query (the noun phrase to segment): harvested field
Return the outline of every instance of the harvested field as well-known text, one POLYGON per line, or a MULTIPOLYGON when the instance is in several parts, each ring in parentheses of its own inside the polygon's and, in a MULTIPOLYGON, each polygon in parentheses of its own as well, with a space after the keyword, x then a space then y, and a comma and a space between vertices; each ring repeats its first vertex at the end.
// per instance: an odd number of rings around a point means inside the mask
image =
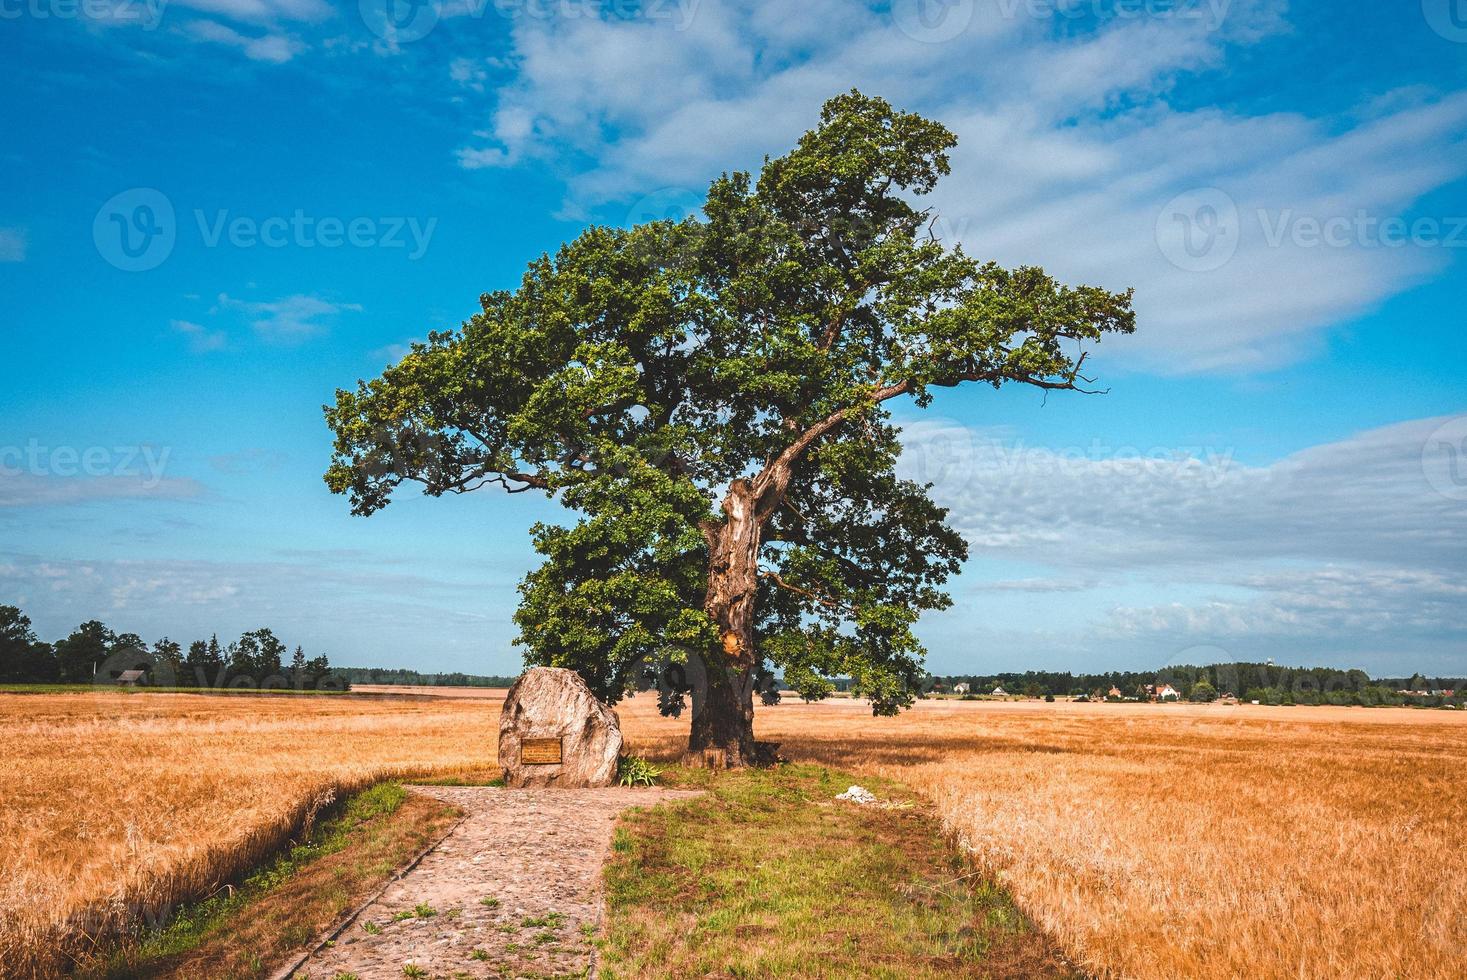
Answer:
MULTIPOLYGON (((789 703, 759 712, 760 737, 782 742, 789 758, 893 776, 931 798, 944 822, 1008 886, 1021 908, 1087 970, 1101 976, 1460 976, 1467 972, 1462 939, 1467 920, 1467 717, 1440 710, 932 702, 894 719, 872 719, 859 702, 834 701, 820 705, 789 703)), ((453 690, 454 697, 275 699, 136 694, 22 695, 0 698, 0 732, 10 752, 0 784, 0 960, 10 966, 57 954, 89 911, 118 916, 212 886, 280 843, 314 804, 384 776, 479 774, 492 767, 500 692, 453 690)), ((686 721, 661 719, 651 699, 637 698, 619 707, 633 751, 667 758, 678 753, 686 721)))

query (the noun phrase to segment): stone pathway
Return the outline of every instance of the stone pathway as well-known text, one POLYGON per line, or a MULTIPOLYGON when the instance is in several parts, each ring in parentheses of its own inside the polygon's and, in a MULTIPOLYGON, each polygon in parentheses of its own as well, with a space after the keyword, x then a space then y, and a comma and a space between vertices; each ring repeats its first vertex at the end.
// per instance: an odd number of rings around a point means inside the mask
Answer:
POLYGON ((333 944, 311 956, 293 975, 314 980, 332 980, 343 974, 365 980, 399 980, 406 976, 450 978, 586 976, 593 968, 594 939, 601 917, 601 870, 609 850, 615 817, 626 808, 697 796, 694 792, 659 789, 515 790, 481 787, 409 787, 465 810, 466 819, 411 871, 362 911, 333 944))

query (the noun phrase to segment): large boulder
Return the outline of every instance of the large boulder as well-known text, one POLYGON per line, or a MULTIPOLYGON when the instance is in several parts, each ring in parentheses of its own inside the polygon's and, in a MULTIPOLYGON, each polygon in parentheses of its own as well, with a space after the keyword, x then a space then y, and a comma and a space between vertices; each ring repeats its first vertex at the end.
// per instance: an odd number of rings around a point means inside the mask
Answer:
POLYGON ((578 674, 569 669, 538 667, 529 670, 512 686, 506 698, 500 720, 499 755, 506 787, 604 787, 615 782, 623 739, 616 713, 598 700, 578 674))

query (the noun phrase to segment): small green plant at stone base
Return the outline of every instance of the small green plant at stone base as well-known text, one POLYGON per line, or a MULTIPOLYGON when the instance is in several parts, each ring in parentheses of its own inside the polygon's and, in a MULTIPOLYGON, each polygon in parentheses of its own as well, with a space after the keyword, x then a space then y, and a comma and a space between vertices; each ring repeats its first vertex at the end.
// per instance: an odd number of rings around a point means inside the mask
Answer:
POLYGON ((408 963, 403 966, 403 974, 408 977, 413 978, 426 978, 429 974, 425 969, 412 963, 408 963))
POLYGON ((382 931, 381 927, 374 922, 370 921, 366 921, 362 923, 362 930, 369 935, 380 935, 382 931))
POLYGON ((655 767, 645 759, 635 756, 626 756, 619 759, 618 772, 618 781, 620 785, 629 787, 640 786, 650 787, 655 785, 656 781, 662 774, 663 770, 655 767))

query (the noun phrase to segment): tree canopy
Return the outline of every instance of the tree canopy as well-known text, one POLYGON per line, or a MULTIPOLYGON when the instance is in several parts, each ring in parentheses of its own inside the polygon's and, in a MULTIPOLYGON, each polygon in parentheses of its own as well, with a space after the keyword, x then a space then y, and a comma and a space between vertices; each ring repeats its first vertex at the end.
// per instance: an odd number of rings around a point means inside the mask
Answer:
MULTIPOLYGON (((434 496, 487 487, 552 495, 577 516, 568 526, 537 524, 532 537, 545 562, 525 579, 516 620, 528 662, 574 667, 608 701, 622 696, 649 666, 680 663, 744 687, 773 667, 801 692, 820 697, 833 674, 847 675, 880 714, 910 704, 921 682, 923 649, 912 629, 920 613, 950 604, 942 585, 967 556, 967 547, 923 486, 897 477, 900 438, 887 404, 900 397, 925 408, 940 387, 1021 384, 1047 390, 1084 390, 1085 344, 1134 329, 1130 293, 1061 285, 1037 267, 1006 268, 975 260, 931 235, 932 214, 915 204, 948 172, 953 135, 940 124, 854 91, 828 101, 815 128, 758 173, 728 172, 711 183, 700 216, 621 229, 596 226, 530 264, 517 288, 483 293, 479 311, 457 329, 435 332, 377 378, 338 393, 325 415, 337 439, 325 482, 363 516, 383 508, 405 481, 434 496)), ((699 691, 694 692, 694 748, 698 744, 699 691)), ((746 755, 751 729, 739 724, 746 755)))

